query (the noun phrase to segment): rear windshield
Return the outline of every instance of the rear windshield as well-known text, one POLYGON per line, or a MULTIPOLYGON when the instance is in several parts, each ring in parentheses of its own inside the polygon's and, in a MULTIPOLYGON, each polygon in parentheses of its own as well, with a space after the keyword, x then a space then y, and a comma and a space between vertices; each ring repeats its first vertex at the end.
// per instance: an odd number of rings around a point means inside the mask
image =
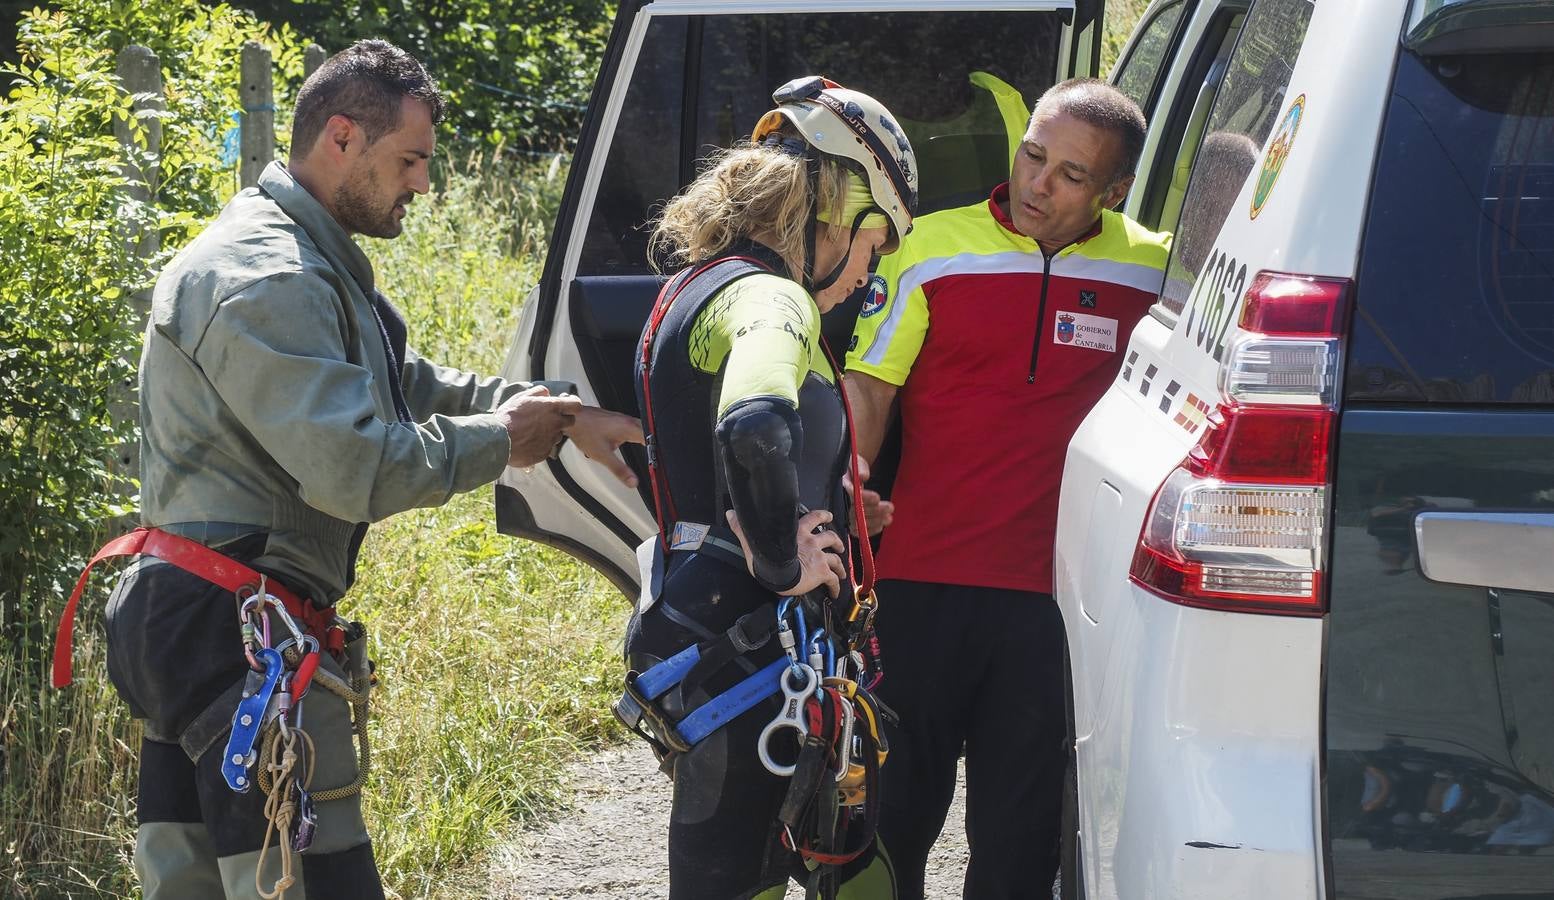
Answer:
POLYGON ((1383 134, 1358 274, 1358 303, 1345 388, 1350 399, 1396 402, 1554 404, 1554 52, 1423 58, 1404 51, 1400 56, 1383 134))

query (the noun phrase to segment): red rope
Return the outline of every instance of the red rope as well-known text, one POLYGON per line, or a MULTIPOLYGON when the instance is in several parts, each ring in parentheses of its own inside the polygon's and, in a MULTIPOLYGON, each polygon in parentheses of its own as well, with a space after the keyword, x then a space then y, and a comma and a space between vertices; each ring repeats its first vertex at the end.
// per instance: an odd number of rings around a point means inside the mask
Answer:
MULTIPOLYGON (((849 471, 852 482, 852 499, 854 510, 855 526, 861 533, 854 535, 859 545, 862 567, 862 582, 858 581, 854 575, 854 583, 863 597, 872 595, 875 582, 875 567, 872 549, 869 538, 862 495, 863 487, 859 471, 855 423, 849 398, 843 382, 843 374, 823 336, 820 343, 834 374, 837 389, 842 398, 850 446, 849 471)), ((853 576, 852 555, 849 553, 849 574, 853 576)))

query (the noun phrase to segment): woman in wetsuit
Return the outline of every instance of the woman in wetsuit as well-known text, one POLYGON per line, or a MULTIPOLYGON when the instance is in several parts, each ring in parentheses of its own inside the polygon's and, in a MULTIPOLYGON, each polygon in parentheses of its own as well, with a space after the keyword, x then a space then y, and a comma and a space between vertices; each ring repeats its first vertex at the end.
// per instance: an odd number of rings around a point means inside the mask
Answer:
MULTIPOLYGON (((682 741, 653 739, 675 783, 669 843, 671 899, 781 897, 790 876, 820 884, 791 847, 805 839, 779 820, 793 779, 773 773, 769 764, 793 763, 799 745, 790 736, 766 742, 762 732, 784 708, 784 695, 768 693, 748 709, 730 702, 785 659, 783 641, 770 638, 782 602, 840 631, 841 609, 852 600, 844 477, 853 458, 841 382, 821 338, 820 316, 865 283, 875 255, 892 252, 909 227, 916 200, 916 171, 911 148, 888 111, 871 98, 817 77, 794 80, 773 94, 777 107, 761 119, 749 142, 716 156, 693 183, 667 205, 652 236, 657 257, 682 268, 667 284, 644 334, 637 383, 654 464, 650 490, 662 533, 644 547, 644 592, 628 631, 629 689, 622 718, 639 729, 646 708, 652 731, 696 732, 682 741), (701 652, 687 672, 665 663, 699 644, 701 652), (646 686, 684 676, 670 689, 646 686)), ((894 888, 887 859, 872 847, 826 875, 842 897, 891 897, 894 888)), ((847 654, 839 635, 825 635, 797 652, 830 660, 847 654)))

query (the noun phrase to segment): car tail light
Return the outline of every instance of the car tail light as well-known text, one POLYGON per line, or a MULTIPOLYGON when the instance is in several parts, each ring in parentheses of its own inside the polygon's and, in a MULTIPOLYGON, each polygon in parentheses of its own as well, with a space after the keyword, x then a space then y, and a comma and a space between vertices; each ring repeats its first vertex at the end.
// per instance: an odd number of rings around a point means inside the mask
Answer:
POLYGON ((1231 344, 1220 372, 1221 401, 1200 441, 1158 489, 1145 520, 1130 571, 1132 580, 1163 598, 1188 605, 1240 611, 1319 615, 1325 608, 1324 573, 1339 365, 1349 313, 1349 281, 1265 272, 1254 278, 1242 309, 1239 337, 1231 344))

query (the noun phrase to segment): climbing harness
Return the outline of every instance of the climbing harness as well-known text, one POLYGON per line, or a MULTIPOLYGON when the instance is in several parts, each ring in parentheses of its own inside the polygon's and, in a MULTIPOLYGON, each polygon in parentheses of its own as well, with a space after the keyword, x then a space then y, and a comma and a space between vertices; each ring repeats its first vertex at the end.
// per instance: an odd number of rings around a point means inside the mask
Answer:
POLYGON ((316 827, 315 805, 359 794, 371 765, 367 731, 370 688, 377 680, 365 655, 365 632, 360 625, 338 619, 333 608, 319 609, 265 575, 195 541, 153 528, 141 528, 109 542, 92 557, 78 580, 57 628, 52 682, 57 689, 71 683, 71 649, 75 612, 93 567, 107 558, 141 555, 157 558, 234 593, 242 654, 248 667, 222 757, 221 773, 230 789, 245 794, 257 783, 265 798, 266 829, 255 874, 256 890, 267 900, 281 899, 295 882, 292 855, 309 849, 316 827), (312 739, 303 728, 303 701, 316 684, 347 703, 358 750, 357 776, 350 784, 321 790, 312 789, 316 753, 312 739), (259 881, 272 840, 281 859, 281 873, 268 889, 259 881), (321 654, 327 652, 344 666, 345 679, 319 667, 321 654), (273 623, 279 623, 285 634, 274 633, 273 623))
POLYGON ((849 677, 850 655, 838 660, 824 628, 807 635, 802 604, 785 597, 777 608, 779 642, 787 657, 787 669, 779 680, 785 704, 761 733, 758 750, 762 763, 770 772, 791 778, 780 813, 784 845, 818 868, 843 866, 859 856, 873 841, 878 815, 878 773, 889 752, 881 726, 881 718, 894 716, 865 688, 849 677), (772 740, 781 741, 788 730, 798 739, 797 757, 792 764, 777 764, 770 753, 772 740), (848 847, 848 835, 855 818, 862 826, 848 847), (800 647, 808 649, 807 659, 800 658, 800 647), (793 629, 786 624, 790 614, 795 619, 793 629))
MULTIPOLYGON (((62 614, 57 630, 51 682, 56 689, 71 684, 73 627, 79 601, 93 568, 99 563, 110 558, 141 555, 155 557, 235 594, 253 589, 261 583, 261 574, 199 543, 159 529, 142 527, 108 542, 87 563, 62 614)), ((321 646, 336 655, 343 653, 346 643, 345 627, 337 622, 333 607, 320 609, 306 602, 278 583, 270 583, 268 592, 283 604, 289 614, 320 641, 321 646)))
MULTIPOLYGON (((641 672, 628 672, 624 692, 613 708, 622 722, 651 745, 665 772, 673 776, 675 760, 725 724, 780 693, 782 707, 761 732, 755 751, 765 769, 791 780, 780 813, 784 844, 811 867, 820 896, 834 896, 836 868, 858 858, 872 843, 878 816, 878 773, 888 751, 881 723, 892 716, 870 693, 883 675, 873 623, 876 606, 873 554, 867 540, 858 541, 859 564, 847 553, 848 585, 857 587, 839 603, 817 591, 802 597, 781 597, 739 618, 726 632, 686 648, 641 672), (739 657, 765 647, 775 635, 784 654, 678 718, 667 712, 659 703, 674 688, 686 699, 712 674, 739 657)), ((731 530, 680 520, 668 488, 667 461, 659 451, 651 383, 654 341, 675 302, 701 302, 746 275, 772 272, 767 264, 749 256, 728 256, 684 271, 663 285, 640 344, 641 397, 651 489, 658 528, 657 540, 665 553, 690 550, 744 570, 743 552, 731 530)), ((853 420, 836 362, 822 338, 846 419, 850 471, 854 485, 860 484, 853 420)), ((864 522, 861 491, 852 496, 854 520, 864 522)))

